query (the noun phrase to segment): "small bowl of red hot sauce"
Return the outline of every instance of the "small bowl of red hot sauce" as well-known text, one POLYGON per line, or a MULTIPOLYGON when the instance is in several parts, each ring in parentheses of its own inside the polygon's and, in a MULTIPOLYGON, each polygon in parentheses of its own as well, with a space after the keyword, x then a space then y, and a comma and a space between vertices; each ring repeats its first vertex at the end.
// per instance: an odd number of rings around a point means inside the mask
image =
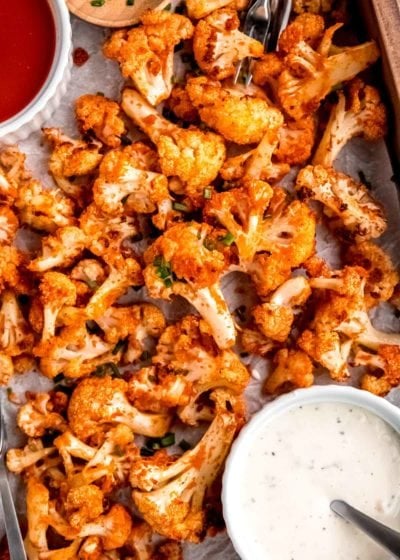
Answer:
POLYGON ((24 139, 32 132, 40 127, 46 119, 50 117, 59 104, 65 92, 71 69, 71 28, 68 9, 64 0, 0 0, 0 20, 1 24, 0 41, 0 140, 9 143, 24 139))

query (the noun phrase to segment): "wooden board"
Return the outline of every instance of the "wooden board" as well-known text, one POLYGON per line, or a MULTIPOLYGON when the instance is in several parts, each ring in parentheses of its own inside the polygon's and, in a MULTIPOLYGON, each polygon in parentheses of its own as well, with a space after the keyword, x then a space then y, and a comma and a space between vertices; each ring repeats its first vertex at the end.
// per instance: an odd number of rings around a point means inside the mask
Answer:
POLYGON ((398 161, 394 161, 396 169, 400 162, 400 37, 399 33, 400 29, 400 3, 396 0, 359 0, 359 7, 363 15, 367 28, 369 36, 376 40, 380 47, 382 56, 383 75, 390 99, 395 122, 391 123, 391 130, 390 147, 393 152, 392 156, 398 161))
POLYGON ((105 0, 103 6, 91 6, 91 0, 66 0, 69 10, 75 15, 84 20, 97 25, 107 27, 125 27, 137 23, 140 16, 145 10, 157 8, 162 9, 170 3, 170 0, 160 2, 160 0, 135 0, 132 6, 127 5, 127 0, 105 0))

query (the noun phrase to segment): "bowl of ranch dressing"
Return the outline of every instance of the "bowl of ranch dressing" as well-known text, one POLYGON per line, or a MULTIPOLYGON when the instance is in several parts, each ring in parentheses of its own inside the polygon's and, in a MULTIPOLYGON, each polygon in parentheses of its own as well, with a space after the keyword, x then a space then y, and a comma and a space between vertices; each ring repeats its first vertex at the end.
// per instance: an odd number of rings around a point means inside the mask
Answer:
POLYGON ((400 531, 400 409, 383 399, 358 389, 331 385, 298 390, 279 398, 256 414, 238 437, 227 460, 223 482, 222 502, 227 529, 236 550, 243 560, 389 560, 391 556, 356 528, 343 520, 330 510, 330 502, 335 499, 345 500, 353 506, 395 530, 400 531))

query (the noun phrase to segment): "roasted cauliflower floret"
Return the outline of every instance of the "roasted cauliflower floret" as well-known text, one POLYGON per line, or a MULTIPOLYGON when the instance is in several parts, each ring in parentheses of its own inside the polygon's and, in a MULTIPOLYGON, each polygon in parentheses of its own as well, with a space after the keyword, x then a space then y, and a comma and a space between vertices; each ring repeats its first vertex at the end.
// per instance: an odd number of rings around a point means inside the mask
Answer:
POLYGON ((121 151, 115 150, 108 153, 104 158, 99 171, 99 176, 94 183, 93 192, 94 201, 104 214, 113 215, 120 215, 124 213, 128 204, 130 211, 143 214, 154 214, 153 221, 158 228, 164 229, 169 215, 172 210, 172 202, 169 194, 167 178, 162 174, 148 170, 141 160, 147 156, 146 151, 150 151, 152 158, 154 153, 141 142, 127 147, 121 151))
POLYGON ((203 189, 209 185, 216 177, 225 159, 225 144, 221 137, 211 132, 201 130, 194 127, 187 129, 182 129, 166 120, 137 93, 131 89, 125 89, 122 96, 122 107, 127 114, 151 139, 157 146, 162 173, 168 177, 177 177, 183 184, 186 192, 197 205, 203 200, 203 189))
POLYGON ((74 202, 64 194, 63 191, 57 188, 49 190, 43 189, 39 181, 33 179, 28 181, 18 190, 18 194, 15 205, 18 210, 21 222, 26 224, 36 229, 54 233, 58 228, 71 226, 75 223, 74 212, 74 202))
POLYGON ((378 349, 377 353, 367 352, 361 349, 357 351, 354 357, 353 364, 359 366, 363 365, 367 366, 367 372, 362 375, 360 381, 361 388, 379 396, 385 396, 393 387, 397 387, 400 382, 400 347, 396 346, 383 344, 378 349))
POLYGON ((73 226, 60 228, 55 231, 54 235, 50 235, 42 239, 42 254, 28 264, 28 269, 35 272, 44 272, 56 267, 63 268, 69 267, 83 251, 87 242, 85 234, 78 228, 73 226))
POLYGON ((120 146, 122 137, 126 131, 125 123, 121 117, 121 111, 120 106, 116 102, 101 95, 85 94, 76 99, 75 104, 75 113, 79 128, 82 133, 94 133, 98 139, 110 148, 115 148, 120 146))
POLYGON ((366 241, 350 246, 345 255, 345 261, 350 265, 362 267, 367 273, 366 282, 364 292, 364 297, 367 308, 373 307, 383 301, 387 301, 392 297, 395 287, 399 281, 399 275, 388 253, 377 245, 369 241, 366 241))
POLYGON ((297 14, 305 13, 306 12, 318 14, 321 13, 329 13, 332 9, 334 0, 294 0, 293 5, 293 11, 297 14))
POLYGON ((62 328, 59 334, 41 342, 34 350, 34 355, 40 358, 40 366, 41 372, 49 378, 53 378, 62 372, 66 377, 79 378, 88 375, 95 370, 97 366, 106 363, 118 361, 120 355, 112 353, 114 345, 104 341, 97 335, 88 333, 85 323, 62 328))
POLYGON ((4 246, 0 244, 0 290, 4 290, 6 287, 13 288, 18 294, 26 294, 32 292, 32 279, 29 273, 26 269, 27 258, 24 254, 13 246, 5 245, 4 246))
POLYGON ((162 437, 168 430, 170 422, 170 416, 163 414, 151 414, 141 412, 131 405, 127 398, 128 384, 121 379, 115 379, 107 376, 103 378, 93 377, 82 380, 75 389, 69 402, 68 413, 69 424, 76 435, 84 440, 96 435, 101 435, 109 424, 126 424, 134 433, 154 437, 162 437))
POLYGON ((75 199, 82 205, 88 179, 86 176, 93 174, 98 166, 103 157, 99 150, 103 146, 98 142, 85 142, 81 140, 74 140, 63 133, 60 129, 54 128, 43 128, 43 134, 52 147, 52 151, 49 161, 49 170, 53 177, 58 187, 64 191, 69 196, 75 199), (79 181, 75 180, 79 177, 79 181))
POLYGON ((304 167, 298 175, 296 182, 296 188, 303 197, 317 200, 323 204, 325 214, 331 219, 331 223, 336 230, 345 229, 347 233, 357 240, 361 241, 379 237, 385 230, 387 225, 383 209, 379 203, 373 198, 365 185, 355 181, 350 177, 332 169, 318 165, 304 167), (339 218, 339 223, 331 218, 339 218))
POLYGON ((6 460, 7 469, 14 474, 20 474, 24 471, 29 470, 38 463, 46 460, 48 456, 54 454, 57 448, 51 447, 44 448, 40 440, 36 439, 29 439, 27 445, 21 449, 10 449, 7 451, 6 460))
POLYGON ((224 86, 219 82, 203 76, 188 79, 187 90, 192 103, 198 110, 202 121, 222 135, 225 139, 238 144, 246 144, 257 143, 261 141, 277 112, 275 108, 270 107, 264 99, 248 95, 239 88, 224 86))
POLYGON ((227 158, 220 171, 221 177, 228 181, 233 181, 241 179, 268 180, 278 180, 288 173, 290 169, 286 163, 280 163, 276 161, 275 155, 279 142, 281 128, 283 124, 283 118, 281 113, 277 110, 272 108, 269 112, 269 125, 267 130, 257 147, 238 155, 227 158))
POLYGON ((53 400, 48 393, 28 393, 27 403, 21 406, 18 412, 17 419, 17 425, 27 436, 37 438, 42 436, 49 430, 64 431, 67 427, 66 421, 61 414, 55 410, 55 405, 53 400))
POLYGON ((302 41, 314 47, 318 46, 325 30, 324 19, 319 15, 308 13, 303 13, 295 18, 282 32, 279 38, 278 47, 280 53, 290 53, 302 41))
POLYGON ((343 92, 338 91, 338 101, 331 111, 329 120, 318 148, 313 158, 313 165, 321 164, 326 167, 333 165, 341 150, 350 139, 359 136, 369 141, 375 141, 380 139, 385 135, 387 128, 387 114, 385 106, 382 102, 378 90, 372 86, 365 85, 360 79, 356 79, 349 84, 348 100, 343 92))
POLYGON ((19 222, 18 218, 11 208, 5 205, 0 205, 0 245, 10 245, 13 241, 16 235, 19 226, 19 222))
POLYGON ((39 287, 39 298, 43 308, 43 320, 42 341, 46 340, 54 336, 56 328, 57 317, 62 307, 66 305, 71 306, 75 304, 76 298, 76 288, 72 281, 64 274, 57 272, 50 271, 43 274, 39 287))
POLYGON ((237 420, 234 413, 229 411, 228 405, 230 396, 229 392, 220 390, 217 398, 225 400, 225 407, 220 404, 217 408, 216 416, 206 433, 194 449, 185 453, 182 457, 170 464, 158 466, 156 460, 142 460, 136 464, 132 465, 130 481, 134 488, 133 495, 134 501, 144 519, 158 532, 170 538, 195 542, 199 542, 204 527, 205 515, 203 504, 205 493, 217 476, 228 452, 237 428, 237 420))
POLYGON ((359 73, 377 60, 379 56, 379 51, 376 43, 372 41, 352 47, 341 48, 336 54, 329 54, 334 50, 332 46, 332 35, 342 24, 337 24, 331 28, 327 29, 316 50, 303 39, 294 45, 284 59, 284 68, 277 80, 277 94, 280 104, 288 115, 297 120, 315 111, 324 97, 337 85, 353 78, 359 73))
POLYGON ((306 353, 300 350, 290 349, 285 348, 278 351, 274 358, 274 368, 268 377, 264 385, 264 391, 268 394, 274 394, 297 388, 305 388, 310 386, 314 383, 313 365, 310 359, 306 353))
POLYGON ((188 94, 186 88, 184 84, 176 84, 173 88, 170 96, 166 103, 168 108, 174 113, 177 118, 189 123, 197 123, 199 120, 199 115, 197 110, 192 103, 188 94))
POLYGON ((174 225, 155 241, 145 253, 145 261, 147 265, 144 271, 145 283, 150 295, 155 298, 169 299, 173 294, 182 296, 191 303, 208 323, 218 344, 222 349, 233 345, 235 338, 235 328, 227 305, 219 286, 219 281, 222 275, 227 269, 227 256, 225 251, 229 248, 220 243, 218 248, 218 231, 208 225, 193 222, 174 225))
POLYGON ((196 61, 203 72, 215 79, 221 80, 234 75, 236 70, 235 64, 247 57, 258 58, 264 53, 264 45, 258 41, 239 31, 240 21, 236 11, 231 8, 225 8, 216 11, 205 18, 200 20, 195 29, 193 39, 193 50, 196 61))
POLYGON ((107 278, 98 288, 94 293, 85 309, 87 318, 92 319, 102 316, 109 307, 114 304, 117 299, 126 293, 130 286, 135 286, 142 285, 143 281, 142 271, 140 265, 136 259, 132 257, 124 258, 119 254, 115 254, 111 251, 103 257, 108 266, 109 272, 107 278))
POLYGON ((0 386, 7 386, 9 383, 14 373, 19 373, 15 369, 12 358, 3 352, 0 352, 0 386))
POLYGON ((26 182, 30 180, 31 176, 27 171, 25 167, 25 155, 19 151, 16 146, 7 146, 0 149, 0 198, 8 204, 12 204, 17 197, 19 188, 26 182))
POLYGON ((271 98, 276 102, 278 101, 277 97, 278 91, 278 79, 284 67, 282 57, 276 52, 267 52, 262 57, 255 61, 252 67, 252 71, 253 81, 257 86, 266 87, 271 98))
POLYGON ((269 299, 267 303, 260 304, 253 309, 252 314, 256 324, 262 334, 266 337, 278 342, 283 342, 288 338, 295 316, 295 309, 304 305, 311 294, 311 289, 306 278, 300 276, 289 279, 278 288, 269 299))
POLYGON ((292 120, 287 120, 279 131, 279 141, 278 146, 274 153, 275 160, 281 164, 296 165, 304 164, 310 158, 314 145, 316 133, 316 124, 314 116, 310 115, 296 121, 292 120))
POLYGON ((94 520, 103 513, 103 502, 104 496, 102 491, 96 486, 92 484, 73 488, 69 490, 66 498, 65 505, 68 522, 75 528, 80 528, 86 523, 94 520))
POLYGON ((183 40, 190 39, 193 34, 193 26, 187 17, 165 11, 148 10, 141 18, 141 25, 130 29, 114 31, 103 47, 103 52, 105 56, 119 62, 123 76, 132 80, 135 86, 151 105, 156 105, 169 97, 172 88, 174 47, 183 40))
POLYGON ((33 334, 28 324, 23 315, 14 292, 10 290, 4 290, 1 295, 0 320, 0 348, 5 354, 11 357, 17 356, 31 351, 34 340, 33 334))

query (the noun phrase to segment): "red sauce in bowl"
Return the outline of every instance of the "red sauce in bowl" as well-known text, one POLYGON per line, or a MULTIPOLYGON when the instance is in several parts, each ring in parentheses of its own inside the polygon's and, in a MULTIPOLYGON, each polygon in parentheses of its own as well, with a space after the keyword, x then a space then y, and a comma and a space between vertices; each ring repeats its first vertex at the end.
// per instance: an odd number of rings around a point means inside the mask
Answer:
POLYGON ((50 71, 55 54, 56 32, 52 12, 47 0, 0 0, 0 122, 4 122, 18 113, 30 103, 43 86, 50 71))

